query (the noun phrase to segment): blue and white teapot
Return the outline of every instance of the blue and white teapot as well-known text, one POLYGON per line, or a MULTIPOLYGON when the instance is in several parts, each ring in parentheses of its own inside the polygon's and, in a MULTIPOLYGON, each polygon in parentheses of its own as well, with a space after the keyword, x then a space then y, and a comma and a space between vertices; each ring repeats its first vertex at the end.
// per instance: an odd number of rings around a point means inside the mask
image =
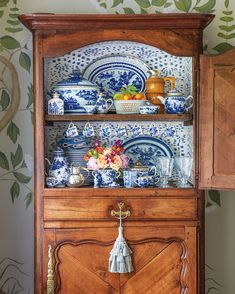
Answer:
POLYGON ((64 154, 64 152, 62 148, 60 147, 56 147, 56 148, 54 151, 54 157, 52 163, 47 159, 46 160, 49 164, 49 169, 48 173, 49 177, 53 177, 57 182, 56 187, 65 187, 66 184, 68 179, 69 174, 69 170, 68 161, 64 154))
POLYGON ((188 111, 189 111, 190 108, 192 108, 192 101, 193 97, 191 95, 185 98, 181 93, 175 90, 170 90, 166 96, 166 98, 165 98, 161 96, 157 96, 158 99, 164 104, 166 113, 173 114, 182 114, 188 111), (190 106, 188 102, 189 101, 190 101, 191 99, 190 106))

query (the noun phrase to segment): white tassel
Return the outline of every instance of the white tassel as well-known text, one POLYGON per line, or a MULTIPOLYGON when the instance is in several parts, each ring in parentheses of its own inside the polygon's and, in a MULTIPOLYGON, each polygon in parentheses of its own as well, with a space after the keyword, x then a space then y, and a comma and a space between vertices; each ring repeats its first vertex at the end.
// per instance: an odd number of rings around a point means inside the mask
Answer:
MULTIPOLYGON (((132 264, 131 256, 132 252, 125 240, 123 236, 123 228, 121 225, 119 228, 119 234, 112 249, 110 253, 109 264, 109 271, 113 273, 128 273, 133 271, 134 270, 132 264)), ((121 224, 121 219, 120 221, 120 226, 121 224)))

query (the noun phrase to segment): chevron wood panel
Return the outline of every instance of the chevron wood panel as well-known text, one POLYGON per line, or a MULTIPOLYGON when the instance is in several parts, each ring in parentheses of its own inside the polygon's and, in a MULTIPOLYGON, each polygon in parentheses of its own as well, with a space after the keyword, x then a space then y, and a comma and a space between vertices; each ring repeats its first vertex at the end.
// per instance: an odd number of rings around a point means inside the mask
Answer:
POLYGON ((144 294, 142 293, 166 294, 183 293, 185 285, 181 283, 183 272, 187 269, 182 258, 184 247, 181 242, 172 240, 164 241, 147 239, 140 242, 130 242, 133 253, 133 261, 135 272, 128 274, 115 274, 107 272, 109 253, 113 245, 104 245, 98 242, 94 243, 88 243, 75 246, 70 244, 65 244, 59 249, 58 257, 60 262, 58 266, 59 276, 61 277, 60 284, 60 291, 57 293, 66 294, 70 293, 89 294, 122 294, 144 294), (144 277, 144 284, 141 278, 144 277))
POLYGON ((231 68, 227 68, 229 69, 217 70, 215 72, 215 114, 214 121, 215 125, 214 148, 214 157, 215 163, 214 171, 216 175, 221 175, 231 174, 235 175, 235 155, 234 151, 235 141, 235 86, 234 82, 235 80, 235 71, 231 68))

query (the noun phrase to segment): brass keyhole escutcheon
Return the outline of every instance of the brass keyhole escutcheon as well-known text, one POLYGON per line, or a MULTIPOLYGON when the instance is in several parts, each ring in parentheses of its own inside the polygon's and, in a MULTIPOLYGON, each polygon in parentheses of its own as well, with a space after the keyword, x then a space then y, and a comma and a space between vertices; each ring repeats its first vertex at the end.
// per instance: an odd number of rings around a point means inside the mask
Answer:
POLYGON ((113 216, 119 219, 121 218, 124 219, 130 216, 131 214, 130 210, 122 211, 125 205, 123 202, 120 202, 118 203, 119 211, 111 210, 111 216, 113 216))

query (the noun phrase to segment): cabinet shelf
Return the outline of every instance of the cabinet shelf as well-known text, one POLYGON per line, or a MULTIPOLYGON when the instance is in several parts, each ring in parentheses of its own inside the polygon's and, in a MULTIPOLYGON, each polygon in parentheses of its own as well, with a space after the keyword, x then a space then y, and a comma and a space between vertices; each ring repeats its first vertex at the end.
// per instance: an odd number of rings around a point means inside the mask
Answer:
POLYGON ((167 120, 172 121, 192 121, 193 116, 191 115, 193 114, 150 114, 152 115, 144 114, 128 114, 124 115, 120 114, 96 114, 92 115, 80 114, 76 114, 78 115, 72 114, 74 115, 45 115, 45 122, 64 121, 62 122, 71 121, 124 121, 157 121, 167 120))

